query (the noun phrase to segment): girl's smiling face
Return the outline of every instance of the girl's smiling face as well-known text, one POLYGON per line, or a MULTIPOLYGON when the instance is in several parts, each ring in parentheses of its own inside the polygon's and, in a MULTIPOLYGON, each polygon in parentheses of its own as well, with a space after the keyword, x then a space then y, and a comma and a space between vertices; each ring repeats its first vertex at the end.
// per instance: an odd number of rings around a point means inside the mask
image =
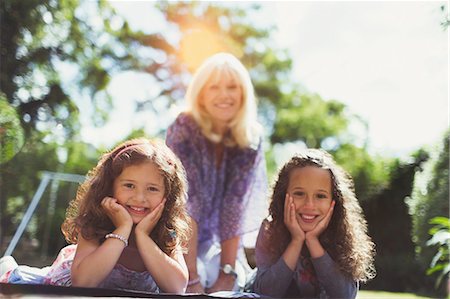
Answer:
POLYGON ((159 170, 153 162, 145 162, 138 164, 129 166, 124 168, 120 175, 114 180, 113 189, 113 197, 117 199, 118 203, 125 207, 125 208, 130 214, 135 224, 139 223, 143 218, 156 208, 159 203, 164 199, 165 190, 164 179, 159 170))
POLYGON ((326 215, 330 207, 332 199, 332 184, 330 172, 328 170, 313 166, 307 166, 292 170, 289 177, 289 182, 287 191, 293 198, 296 211, 298 218, 299 224, 303 231, 307 232, 313 230, 316 226, 326 215))

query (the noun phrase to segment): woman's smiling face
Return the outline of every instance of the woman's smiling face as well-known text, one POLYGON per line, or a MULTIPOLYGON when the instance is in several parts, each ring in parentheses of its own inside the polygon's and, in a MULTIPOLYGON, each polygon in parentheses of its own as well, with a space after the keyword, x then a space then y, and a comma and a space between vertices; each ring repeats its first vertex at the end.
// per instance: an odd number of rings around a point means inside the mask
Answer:
POLYGON ((232 75, 229 71, 221 71, 223 72, 213 74, 204 86, 200 95, 202 104, 207 113, 211 116, 213 123, 221 125, 226 125, 236 116, 242 105, 243 94, 242 89, 236 77, 232 75))
POLYGON ((164 199, 165 190, 164 179, 159 170, 153 162, 145 162, 136 165, 132 165, 124 168, 121 174, 114 180, 113 191, 113 197, 117 199, 118 203, 125 207, 125 208, 130 214, 135 224, 139 223, 143 218, 156 208, 159 203, 164 199))
POLYGON ((292 170, 289 177, 289 182, 287 191, 293 198, 296 211, 298 215, 299 223, 303 231, 307 232, 313 230, 316 226, 326 215, 330 207, 332 199, 332 184, 330 172, 328 170, 313 166, 307 166, 292 170))

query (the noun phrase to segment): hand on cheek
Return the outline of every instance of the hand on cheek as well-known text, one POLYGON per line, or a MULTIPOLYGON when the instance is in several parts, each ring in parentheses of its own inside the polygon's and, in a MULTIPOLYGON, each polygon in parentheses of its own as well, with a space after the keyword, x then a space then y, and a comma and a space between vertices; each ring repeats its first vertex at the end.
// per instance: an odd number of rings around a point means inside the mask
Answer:
POLYGON ((166 199, 164 198, 155 208, 138 223, 136 227, 136 231, 142 231, 146 234, 149 235, 153 230, 161 217, 165 207, 166 199))
POLYGON ((118 228, 124 226, 132 226, 132 220, 131 216, 126 209, 122 205, 118 203, 116 199, 111 197, 106 197, 102 200, 101 205, 107 215, 113 223, 116 228, 118 228))
POLYGON ((293 201, 293 197, 288 194, 286 194, 284 212, 284 221, 286 226, 290 233, 293 240, 304 241, 305 237, 305 233, 300 226, 299 221, 299 216, 296 212, 295 205, 293 201))
POLYGON ((334 211, 335 201, 333 200, 332 199, 330 207, 327 213, 324 218, 322 218, 312 230, 307 232, 306 235, 306 239, 317 239, 323 232, 328 226, 334 211))

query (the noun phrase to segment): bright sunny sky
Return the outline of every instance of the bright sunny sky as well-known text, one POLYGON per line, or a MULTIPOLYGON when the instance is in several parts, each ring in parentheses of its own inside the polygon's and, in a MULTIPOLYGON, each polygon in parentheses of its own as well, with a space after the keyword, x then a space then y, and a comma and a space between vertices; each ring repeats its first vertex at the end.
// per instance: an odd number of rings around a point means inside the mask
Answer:
MULTIPOLYGON (((350 111, 362 117, 369 125, 369 147, 371 152, 387 156, 405 157, 417 148, 438 143, 449 124, 449 32, 444 30, 440 24, 444 14, 439 10, 444 1, 398 2, 361 1, 357 2, 278 2, 261 2, 263 10, 256 18, 266 25, 274 24, 277 29, 273 35, 276 47, 288 49, 294 63, 292 78, 311 92, 318 93, 322 98, 339 100, 349 106, 350 111)), ((84 140, 95 145, 111 146, 129 133, 132 128, 138 128, 145 124, 147 132, 156 131, 151 113, 135 114, 132 101, 152 96, 151 80, 143 75, 124 74, 112 79, 109 90, 114 96, 117 109, 112 112, 109 123, 101 129, 87 126, 81 132, 84 140)), ((114 1, 113 4, 129 22, 132 28, 151 33, 159 30, 163 23, 152 11, 152 3, 140 1, 114 1)), ((167 126, 177 113, 176 108, 167 118, 167 126)), ((247 2, 234 2, 237 7, 247 2)))

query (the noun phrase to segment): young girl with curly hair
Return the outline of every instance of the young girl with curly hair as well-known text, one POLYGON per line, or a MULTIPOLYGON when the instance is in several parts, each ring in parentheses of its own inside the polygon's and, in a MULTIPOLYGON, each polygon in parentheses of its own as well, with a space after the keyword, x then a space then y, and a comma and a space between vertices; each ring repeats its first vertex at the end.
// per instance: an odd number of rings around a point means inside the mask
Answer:
POLYGON ((283 166, 274 185, 272 199, 269 210, 269 218, 265 220, 261 226, 256 246, 256 263, 258 268, 253 287, 256 293, 273 297, 322 298, 356 298, 358 284, 374 277, 375 271, 373 265, 374 245, 367 233, 367 225, 360 206, 354 193, 352 179, 344 170, 335 163, 331 155, 322 150, 308 149, 294 156, 283 166))
POLYGON ((180 161, 164 143, 141 138, 124 142, 102 157, 96 167, 88 173, 87 179, 79 188, 75 199, 70 203, 62 230, 68 242, 73 244, 62 249, 52 266, 47 271, 41 283, 55 285, 127 289, 151 292, 184 293, 188 279, 188 271, 183 255, 188 240, 189 226, 185 204, 187 193, 187 186, 184 169, 180 161))

